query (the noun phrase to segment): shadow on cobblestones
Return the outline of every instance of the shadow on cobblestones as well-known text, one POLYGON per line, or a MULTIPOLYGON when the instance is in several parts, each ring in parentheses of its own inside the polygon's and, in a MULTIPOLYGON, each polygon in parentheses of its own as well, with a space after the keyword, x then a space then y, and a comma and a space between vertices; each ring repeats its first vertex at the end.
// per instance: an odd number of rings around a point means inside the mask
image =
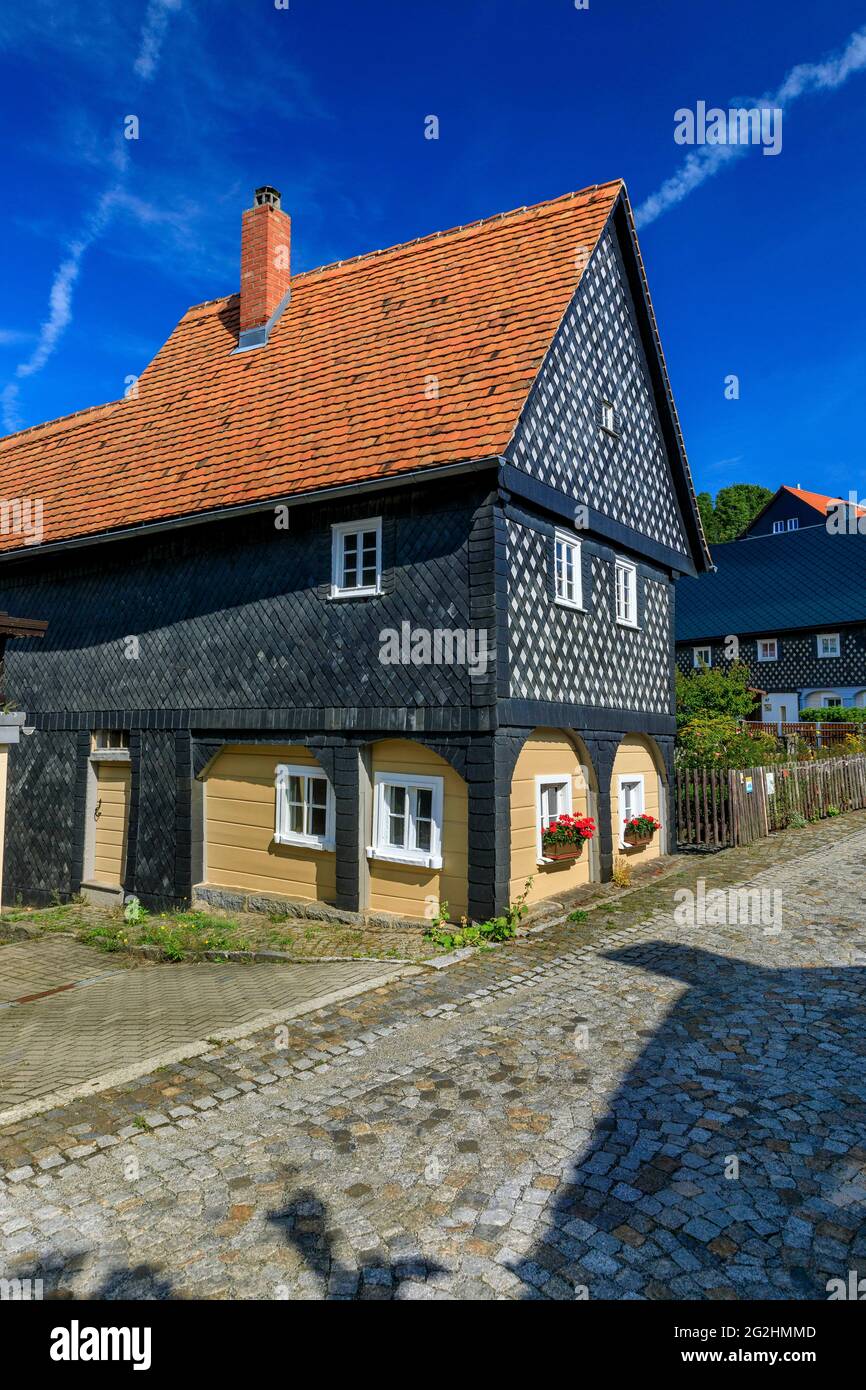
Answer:
POLYGON ((343 1232, 333 1229, 328 1206, 309 1189, 299 1192, 280 1210, 269 1213, 266 1221, 283 1232, 287 1245, 296 1252, 319 1284, 315 1295, 326 1300, 389 1299, 396 1297, 403 1282, 425 1280, 431 1275, 445 1272, 442 1267, 421 1257, 420 1252, 408 1248, 388 1263, 377 1256, 366 1260, 361 1253, 356 1265, 348 1265, 338 1253, 338 1247, 346 1245, 347 1239, 343 1232))
POLYGON ((172 1282, 151 1265, 128 1266, 118 1265, 100 1269, 98 1276, 88 1281, 87 1270, 96 1267, 98 1258, 93 1252, 81 1251, 56 1260, 42 1261, 33 1269, 28 1266, 20 1277, 42 1281, 44 1298, 51 1300, 80 1299, 89 1301, 120 1300, 167 1301, 181 1296, 174 1293, 172 1282))
MULTIPOLYGON (((866 970, 854 968, 775 969, 670 942, 652 942, 606 953, 607 958, 634 972, 633 989, 647 988, 649 974, 683 982, 684 991, 627 1072, 567 1183, 559 1189, 545 1233, 511 1268, 524 1284, 524 1298, 538 1298, 539 1272, 556 1269, 581 1298, 827 1298, 827 1279, 866 1272, 866 1026, 866 970)), ((594 1048, 592 1034, 578 1045, 594 1048)))

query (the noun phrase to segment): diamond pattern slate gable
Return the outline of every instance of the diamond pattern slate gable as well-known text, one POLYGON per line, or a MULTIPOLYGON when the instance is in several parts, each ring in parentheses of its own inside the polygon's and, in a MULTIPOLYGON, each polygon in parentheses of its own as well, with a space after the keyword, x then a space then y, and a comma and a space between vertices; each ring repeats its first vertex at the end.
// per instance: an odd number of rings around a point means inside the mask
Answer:
MULTIPOLYGON (((866 630, 862 627, 840 631, 840 657, 818 658, 817 653, 817 633, 788 633, 769 629, 766 636, 777 636, 779 658, 773 662, 758 662, 757 657, 757 642, 753 639, 741 639, 739 648, 740 659, 748 668, 754 686, 768 692, 788 692, 859 687, 866 690, 866 630)), ((726 671, 731 663, 724 658, 724 644, 717 642, 701 643, 697 641, 677 647, 677 667, 686 674, 693 670, 693 647, 708 644, 712 650, 712 666, 726 671)), ((831 624, 821 630, 831 632, 840 630, 831 624)))
POLYGON ((629 527, 684 555, 688 550, 659 429, 652 392, 644 368, 640 341, 632 318, 630 295, 611 231, 603 235, 556 336, 506 456, 521 469, 629 527), (619 438, 606 433, 598 424, 598 403, 602 397, 614 402, 619 438))
POLYGON ((670 610, 668 581, 639 577, 644 599, 641 630, 626 629, 614 621, 614 559, 596 553, 591 556, 592 585, 586 614, 555 604, 550 594, 549 577, 551 540, 547 534, 508 519, 509 580, 509 649, 512 697, 639 710, 666 715, 670 708, 670 610))

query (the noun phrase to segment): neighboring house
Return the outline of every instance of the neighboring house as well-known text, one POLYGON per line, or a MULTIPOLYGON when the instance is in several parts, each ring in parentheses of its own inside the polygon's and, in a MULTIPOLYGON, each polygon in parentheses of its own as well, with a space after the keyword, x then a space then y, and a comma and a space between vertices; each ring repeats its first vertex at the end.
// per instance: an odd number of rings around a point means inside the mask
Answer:
POLYGON ((742 534, 741 539, 773 534, 777 535, 808 527, 825 526, 828 518, 838 518, 840 530, 855 518, 866 517, 866 509, 845 500, 805 490, 798 487, 782 486, 765 505, 742 534), (847 514, 840 509, 848 509, 847 514))
POLYGON ((425 917, 446 899, 452 917, 484 918, 505 908, 532 875, 534 899, 610 874, 616 853, 647 858, 673 844, 668 798, 673 742, 673 581, 709 564, 624 186, 617 182, 295 276, 289 268, 289 220, 274 189, 261 189, 243 217, 240 292, 190 308, 127 398, 0 441, 3 487, 43 502, 42 546, 0 536, 0 602, 50 621, 41 650, 22 643, 8 658, 8 685, 36 728, 10 767, 6 894, 32 903, 83 891, 108 900, 130 892, 154 908, 196 899, 229 905, 322 900, 344 910, 425 917), (550 863, 541 851, 541 823, 564 810, 594 814, 600 833, 577 863, 550 863), (644 808, 660 817, 663 830, 648 849, 623 849, 622 818, 644 808))
POLYGON ((682 582, 677 591, 677 663, 686 672, 704 663, 725 669, 734 653, 749 667, 753 685, 765 693, 757 718, 796 723, 801 707, 866 706, 866 536, 855 533, 834 534, 821 525, 790 532, 781 539, 773 534, 732 541, 711 548, 715 572, 682 582))

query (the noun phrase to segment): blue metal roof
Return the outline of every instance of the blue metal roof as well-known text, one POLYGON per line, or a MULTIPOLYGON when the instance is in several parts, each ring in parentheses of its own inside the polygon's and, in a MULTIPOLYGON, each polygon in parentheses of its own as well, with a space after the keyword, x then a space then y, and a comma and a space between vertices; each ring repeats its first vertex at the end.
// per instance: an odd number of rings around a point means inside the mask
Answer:
POLYGON ((777 633, 786 629, 821 628, 866 621, 866 534, 831 534, 823 524, 794 531, 737 540, 711 547, 711 556, 717 571, 679 580, 676 587, 676 641, 681 642, 739 634, 777 633))

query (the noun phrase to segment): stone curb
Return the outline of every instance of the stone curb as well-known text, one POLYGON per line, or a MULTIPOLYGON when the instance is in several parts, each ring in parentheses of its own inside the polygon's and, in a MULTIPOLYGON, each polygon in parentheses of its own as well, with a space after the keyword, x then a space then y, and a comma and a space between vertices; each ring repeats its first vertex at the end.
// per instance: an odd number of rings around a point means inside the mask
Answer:
POLYGON ((326 955, 322 956, 303 955, 267 950, 227 950, 185 951, 181 962, 170 956, 165 949, 156 944, 132 945, 122 946, 116 954, 122 953, 170 964, 195 963, 205 961, 253 964, 260 963, 317 965, 323 963, 358 963, 367 961, 397 966, 403 965, 422 966, 428 962, 401 957, 347 956, 326 955))

